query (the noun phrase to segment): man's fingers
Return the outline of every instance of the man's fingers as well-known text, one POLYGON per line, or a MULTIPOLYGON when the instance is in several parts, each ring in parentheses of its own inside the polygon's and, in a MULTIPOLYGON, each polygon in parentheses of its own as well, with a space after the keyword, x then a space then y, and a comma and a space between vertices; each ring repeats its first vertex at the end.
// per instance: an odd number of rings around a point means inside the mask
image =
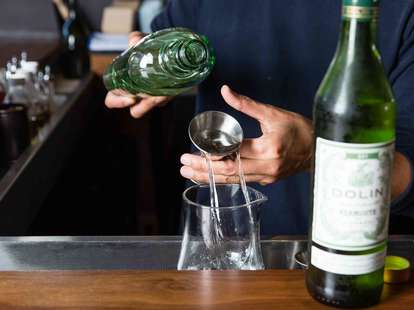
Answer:
MULTIPOLYGON (((198 171, 186 166, 183 166, 180 171, 181 175, 186 178, 194 181, 199 183, 208 184, 209 182, 208 173, 203 171, 198 171)), ((223 175, 219 175, 215 174, 215 184, 236 184, 241 182, 238 175, 227 176, 223 175)), ((246 182, 250 183, 251 182, 255 182, 265 184, 269 184, 270 179, 266 176, 258 175, 246 175, 245 178, 246 182)))
POLYGON ((128 39, 129 47, 131 47, 138 43, 140 40, 146 36, 146 34, 138 31, 134 31, 129 34, 128 39))
MULTIPOLYGON (((233 160, 229 159, 222 159, 219 157, 214 158, 216 159, 212 159, 212 167, 214 172, 219 174, 228 175, 233 175, 238 173, 238 169, 236 165, 233 160)), ((207 162, 205 158, 198 155, 190 154, 183 154, 180 160, 183 165, 188 166, 195 170, 198 170, 208 172, 208 166, 207 162)))
POLYGON ((106 97, 105 101, 105 105, 109 108, 121 108, 130 106, 136 103, 136 99, 131 97, 122 96, 118 96, 114 94, 111 92, 109 92, 106 97))
POLYGON ((135 118, 139 118, 155 107, 166 101, 170 100, 170 97, 159 96, 157 97, 149 97, 141 99, 140 103, 135 105, 130 108, 130 114, 135 118))
POLYGON ((185 153, 187 154, 183 154, 180 159, 181 163, 185 166, 189 166, 195 169, 200 170, 207 170, 207 166, 206 162, 204 158, 198 155, 191 154, 185 153))
MULTIPOLYGON (((274 177, 278 174, 278 169, 279 169, 277 161, 271 163, 267 160, 248 159, 242 158, 242 167, 244 175, 258 175, 274 177)), ((237 161, 230 159, 224 159, 226 160, 212 161, 212 167, 214 174, 226 176, 230 176, 239 175, 239 165, 237 161)), ((193 170, 207 173, 208 169, 207 164, 205 159, 199 156, 191 154, 184 154, 181 158, 181 163, 185 166, 189 167, 193 170)))
POLYGON ((259 103, 245 96, 240 95, 232 90, 225 84, 221 89, 221 93, 225 101, 231 106, 235 109, 257 120, 262 123, 266 116, 268 108, 266 104, 259 103))
POLYGON ((106 97, 105 103, 108 108, 119 108, 130 107, 130 111, 131 115, 135 118, 139 118, 156 106, 159 106, 166 103, 172 99, 171 97, 160 96, 156 97, 136 98, 129 97, 123 96, 119 96, 113 93, 114 92, 109 92, 106 97))

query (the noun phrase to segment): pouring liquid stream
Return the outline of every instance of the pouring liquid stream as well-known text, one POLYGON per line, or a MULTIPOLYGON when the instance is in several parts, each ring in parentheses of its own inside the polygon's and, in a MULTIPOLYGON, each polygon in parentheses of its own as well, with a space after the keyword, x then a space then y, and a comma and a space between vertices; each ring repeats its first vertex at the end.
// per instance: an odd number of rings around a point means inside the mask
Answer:
MULTIPOLYGON (((238 166, 238 170, 240 182, 241 187, 246 204, 249 215, 249 225, 251 226, 251 230, 254 232, 260 228, 256 226, 252 213, 251 206, 251 202, 247 188, 246 181, 242 165, 240 150, 236 154, 236 159, 238 166)), ((246 258, 245 264, 249 266, 263 266, 263 259, 260 251, 258 254, 255 250, 257 245, 260 247, 259 241, 256 236, 259 234, 253 233, 251 243, 248 249, 249 252, 246 258)))
POLYGON ((213 258, 216 262, 217 269, 221 269, 222 265, 222 260, 220 248, 222 248, 223 238, 223 234, 221 228, 221 224, 219 211, 219 207, 218 196, 215 181, 214 173, 212 165, 211 155, 205 152, 203 155, 206 161, 208 169, 209 182, 210 196, 210 205, 211 209, 210 216, 210 221, 208 221, 208 235, 204 237, 207 247, 209 247, 212 253, 211 254, 213 258))
MULTIPOLYGON (((254 233, 250 245, 246 249, 244 255, 240 255, 241 260, 235 257, 228 257, 223 249, 225 248, 222 229, 224 228, 220 218, 220 213, 219 198, 217 192, 213 168, 211 154, 207 153, 203 153, 208 169, 210 193, 211 212, 210 213, 210 223, 207 236, 204 236, 205 242, 212 252, 211 254, 216 260, 217 269, 222 269, 227 267, 225 266, 234 266, 234 263, 244 269, 258 269, 256 268, 251 268, 248 266, 263 266, 261 254, 255 251, 258 241, 254 233), (227 261, 231 259, 231 263, 227 261)), ((258 229, 253 218, 250 203, 251 201, 248 192, 245 178, 242 166, 240 152, 236 151, 236 163, 238 167, 238 171, 241 188, 248 211, 249 221, 252 231, 256 231, 258 229)))

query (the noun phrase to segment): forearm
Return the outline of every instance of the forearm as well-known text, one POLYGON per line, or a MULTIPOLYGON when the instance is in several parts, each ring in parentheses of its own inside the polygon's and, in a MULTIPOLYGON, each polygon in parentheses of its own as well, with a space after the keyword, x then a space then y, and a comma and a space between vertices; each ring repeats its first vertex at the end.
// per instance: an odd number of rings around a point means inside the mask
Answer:
POLYGON ((396 151, 394 159, 394 166, 392 174, 391 183, 391 196, 392 200, 398 198, 408 187, 412 179, 412 168, 409 160, 402 154, 396 151))

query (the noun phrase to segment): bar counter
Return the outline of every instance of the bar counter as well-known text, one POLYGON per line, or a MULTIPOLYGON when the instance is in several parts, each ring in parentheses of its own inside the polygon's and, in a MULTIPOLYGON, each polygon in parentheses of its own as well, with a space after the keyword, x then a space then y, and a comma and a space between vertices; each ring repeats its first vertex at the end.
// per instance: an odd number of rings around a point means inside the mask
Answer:
POLYGON ((67 158, 73 150, 84 128, 93 112, 95 105, 91 99, 95 94, 95 89, 98 79, 95 75, 90 74, 81 80, 62 80, 56 82, 58 95, 49 120, 39 131, 32 142, 13 164, 6 171, 0 172, 0 235, 24 235, 50 189, 55 183, 55 179, 66 163, 67 158))
MULTIPOLYGON (((304 281, 304 272, 294 260, 295 253, 306 248, 305 238, 288 236, 262 240, 263 254, 267 270, 261 271, 175 271, 180 245, 180 237, 27 237, 17 238, 5 237, 0 239, 0 309, 256 309, 329 309, 314 301, 307 293, 304 281)), ((374 309, 413 309, 414 299, 414 282, 412 277, 408 283, 395 285, 385 285, 381 303, 374 309)), ((414 236, 391 236, 388 254, 404 256, 412 262, 414 257, 414 236)))

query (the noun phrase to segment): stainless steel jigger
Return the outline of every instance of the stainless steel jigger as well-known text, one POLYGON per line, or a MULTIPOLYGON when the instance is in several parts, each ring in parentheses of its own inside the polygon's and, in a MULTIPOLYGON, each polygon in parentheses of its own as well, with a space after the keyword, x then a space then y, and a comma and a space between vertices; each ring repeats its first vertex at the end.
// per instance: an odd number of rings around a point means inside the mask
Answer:
POLYGON ((189 132, 189 136, 193 144, 202 152, 218 156, 226 156, 238 151, 243 139, 243 132, 241 127, 237 120, 231 116, 223 112, 215 111, 206 111, 195 116, 190 123, 188 131, 189 132))

